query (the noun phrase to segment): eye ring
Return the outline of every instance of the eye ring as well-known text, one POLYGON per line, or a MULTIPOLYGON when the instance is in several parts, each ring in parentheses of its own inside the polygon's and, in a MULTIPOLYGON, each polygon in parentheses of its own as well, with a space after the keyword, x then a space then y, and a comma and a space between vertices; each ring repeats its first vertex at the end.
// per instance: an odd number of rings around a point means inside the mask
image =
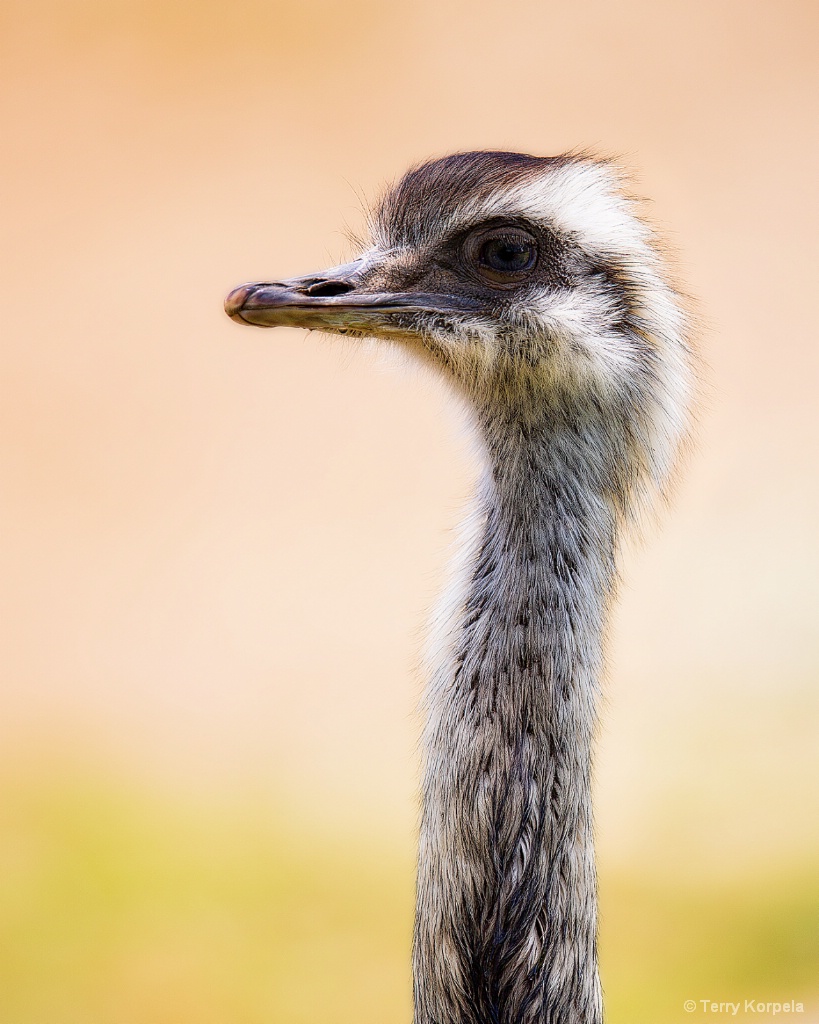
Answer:
POLYGON ((539 262, 539 248, 537 239, 531 232, 515 224, 507 224, 481 229, 468 236, 463 247, 463 255, 470 268, 479 274, 483 280, 497 287, 513 287, 530 277, 539 262))

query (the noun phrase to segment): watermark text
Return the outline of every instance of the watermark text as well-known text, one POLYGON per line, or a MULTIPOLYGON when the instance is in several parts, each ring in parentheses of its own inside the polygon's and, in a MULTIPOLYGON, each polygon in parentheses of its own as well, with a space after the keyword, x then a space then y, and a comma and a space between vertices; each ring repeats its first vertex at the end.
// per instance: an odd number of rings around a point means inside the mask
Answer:
POLYGON ((741 1011, 745 1014, 756 1014, 769 1016, 788 1013, 804 1013, 804 1004, 794 999, 779 1001, 769 1001, 751 998, 737 1001, 717 1001, 710 999, 686 1000, 683 1005, 684 1009, 687 1013, 692 1013, 698 1010, 705 1014, 737 1016, 741 1011))

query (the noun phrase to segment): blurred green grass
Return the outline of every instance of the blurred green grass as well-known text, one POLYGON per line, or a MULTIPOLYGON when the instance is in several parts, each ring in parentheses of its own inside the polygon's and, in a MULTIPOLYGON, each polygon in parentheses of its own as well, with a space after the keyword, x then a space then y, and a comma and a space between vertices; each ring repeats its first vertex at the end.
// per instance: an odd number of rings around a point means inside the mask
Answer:
MULTIPOLYGON (((36 773, 5 770, 0 777, 0 1023, 11 1024, 296 1024, 326 1020, 364 1024, 411 1020, 409 957, 413 904, 413 853, 311 836, 288 825, 285 815, 260 801, 244 808, 182 805, 114 778, 73 771, 36 773)), ((815 1014, 819 949, 817 876, 807 867, 719 884, 642 875, 601 877, 601 956, 609 1024, 649 1024, 702 1019, 682 1009, 684 999, 802 999, 815 1014)))

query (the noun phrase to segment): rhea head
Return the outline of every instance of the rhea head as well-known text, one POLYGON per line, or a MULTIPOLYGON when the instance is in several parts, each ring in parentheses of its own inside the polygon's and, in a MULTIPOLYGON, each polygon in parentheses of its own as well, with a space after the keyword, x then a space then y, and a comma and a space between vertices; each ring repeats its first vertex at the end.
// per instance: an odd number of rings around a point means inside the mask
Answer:
POLYGON ((370 218, 370 244, 356 260, 308 276, 239 286, 226 298, 225 309, 236 322, 263 327, 296 326, 339 334, 388 340, 412 351, 444 374, 472 408, 485 432, 501 421, 525 430, 564 428, 586 438, 606 464, 620 467, 608 483, 623 496, 638 481, 662 486, 683 433, 691 385, 684 319, 675 293, 667 283, 652 233, 622 190, 621 175, 611 163, 582 156, 541 157, 492 151, 459 154, 433 160, 409 171, 384 197, 370 218))

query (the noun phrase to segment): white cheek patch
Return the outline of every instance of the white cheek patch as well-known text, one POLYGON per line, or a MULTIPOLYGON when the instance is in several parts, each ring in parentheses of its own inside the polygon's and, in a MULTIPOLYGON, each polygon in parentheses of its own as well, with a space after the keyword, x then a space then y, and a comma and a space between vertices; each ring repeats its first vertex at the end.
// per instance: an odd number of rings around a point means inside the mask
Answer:
POLYGON ((605 294, 577 287, 522 300, 517 313, 523 323, 533 323, 557 345, 557 358, 562 365, 564 381, 574 380, 578 384, 592 384, 599 394, 617 390, 625 379, 640 367, 640 352, 630 338, 614 328, 619 314, 616 301, 605 294))

